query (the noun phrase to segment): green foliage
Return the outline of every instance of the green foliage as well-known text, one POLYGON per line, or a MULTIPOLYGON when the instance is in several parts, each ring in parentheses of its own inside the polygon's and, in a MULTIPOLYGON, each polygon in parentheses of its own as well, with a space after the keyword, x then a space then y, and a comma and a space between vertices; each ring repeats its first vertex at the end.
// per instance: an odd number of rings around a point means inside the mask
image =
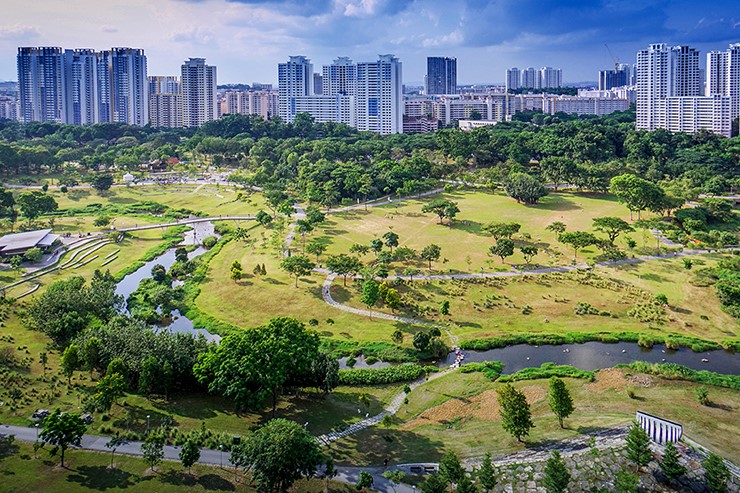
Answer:
POLYGON ((64 351, 62 356, 61 365, 60 365, 63 373, 68 379, 68 383, 71 382, 71 377, 76 369, 80 366, 80 362, 79 351, 78 347, 74 344, 70 344, 64 351))
POLYGON ((14 199, 22 214, 27 218, 29 222, 44 214, 55 211, 58 207, 58 205, 54 198, 39 190, 32 190, 34 191, 22 192, 14 199))
POLYGON ((315 265, 309 258, 301 255, 295 255, 284 258, 279 266, 296 279, 295 287, 297 287, 299 278, 310 274, 315 265))
POLYGON ((564 382, 559 378, 554 376, 550 378, 549 385, 549 402, 550 408, 557 417, 561 428, 563 428, 563 420, 572 414, 574 408, 572 398, 564 382))
POLYGON ((373 279, 368 279, 363 283, 362 290, 362 294, 360 300, 361 302, 371 308, 376 304, 379 299, 380 295, 379 288, 379 284, 373 279))
POLYGON ((429 265, 429 269, 433 268, 432 267, 432 262, 440 259, 441 253, 441 247, 435 244, 430 244, 423 248, 420 254, 420 258, 427 261, 429 265))
POLYGON ((696 389, 696 397, 698 402, 703 405, 708 406, 710 403, 709 397, 709 393, 708 389, 704 386, 702 386, 696 389))
POLYGON ((423 493, 446 493, 447 489, 447 485, 440 475, 433 474, 428 476, 420 488, 423 493))
POLYGON ((518 233, 521 227, 521 224, 512 222, 508 223, 498 222, 492 222, 483 226, 482 230, 490 234, 495 240, 499 240, 501 238, 506 238, 510 239, 514 234, 518 233))
POLYGON ((145 463, 153 470, 161 462, 164 457, 164 438, 160 432, 152 432, 147 437, 143 444, 141 446, 142 457, 145 463))
POLYGON ((77 414, 62 412, 58 408, 53 412, 41 421, 42 432, 38 435, 42 442, 50 444, 61 451, 60 457, 62 467, 64 467, 64 457, 66 449, 71 445, 79 446, 83 436, 87 428, 83 419, 77 414))
POLYGON ((507 194, 519 203, 523 202, 530 205, 539 203, 539 199, 549 194, 547 190, 540 180, 528 174, 519 172, 516 172, 509 175, 505 183, 505 189, 507 194))
POLYGON ((359 491, 365 488, 369 488, 373 486, 374 481, 371 474, 366 471, 360 471, 359 481, 355 485, 356 489, 359 491))
POLYGON ((621 202, 629 209, 631 214, 634 210, 639 213, 646 209, 655 210, 661 205, 664 199, 665 193, 661 187, 649 181, 631 174, 625 174, 611 178, 610 190, 617 198, 621 202))
POLYGON ((514 251, 514 244, 513 240, 506 238, 500 238, 496 243, 496 245, 489 247, 489 253, 494 256, 498 256, 500 258, 502 263, 505 263, 505 258, 513 255, 514 251))
POLYGON ((579 378, 591 381, 595 379, 595 372, 581 370, 569 365, 557 365, 551 362, 544 363, 538 368, 526 368, 514 373, 510 375, 502 375, 498 380, 502 382, 511 382, 524 380, 541 379, 545 379, 555 377, 579 378))
POLYGON ((339 370, 339 381, 340 385, 348 385, 352 386, 361 385, 377 385, 417 380, 435 367, 425 367, 415 363, 402 364, 402 365, 379 368, 363 368, 343 370, 339 370))
POLYGON ((43 253, 40 248, 35 247, 27 250, 23 255, 23 259, 30 262, 35 263, 40 261, 43 253))
POLYGON ((498 482, 496 476, 496 472, 492 464, 490 452, 487 452, 482 462, 481 466, 477 471, 477 478, 482 488, 484 493, 488 493, 494 489, 498 482))
POLYGON ((465 475, 465 470, 462 465, 458 456, 454 451, 449 451, 444 454, 439 463, 439 476, 448 484, 458 484, 465 475))
POLYGON ((638 422, 633 422, 629 429, 626 439, 627 458, 638 466, 645 466, 651 462, 653 457, 649 447, 650 439, 646 432, 641 427, 638 422))
POLYGON ((511 384, 507 383, 497 389, 503 428, 522 443, 522 438, 528 435, 530 430, 534 425, 531 419, 531 412, 530 407, 526 400, 524 393, 514 388, 511 384))
POLYGON ((199 443, 192 439, 188 439, 182 444, 181 449, 179 453, 179 458, 183 466, 189 470, 200 458, 201 452, 199 443))
POLYGON ((202 240, 202 244, 205 248, 209 249, 213 247, 217 243, 218 239, 214 236, 208 236, 202 240))
POLYGON ((724 461, 719 455, 710 452, 708 457, 701 463, 705 471, 704 477, 706 486, 711 493, 720 493, 727 490, 727 483, 730 478, 730 474, 724 461))
POLYGON ((95 388, 95 392, 92 398, 93 406, 96 410, 105 412, 109 411, 116 400, 124 395, 127 388, 124 378, 120 373, 110 373, 99 380, 95 388))
POLYGON ((668 379, 685 380, 703 384, 729 388, 735 390, 740 390, 740 376, 736 375, 728 375, 720 374, 704 370, 697 371, 681 365, 673 363, 660 363, 635 362, 625 365, 617 365, 620 367, 628 368, 637 373, 643 373, 660 376, 668 379))
POLYGON ((91 181, 92 188, 99 192, 103 192, 110 189, 113 183, 113 176, 107 173, 99 173, 94 175, 91 181))
POLYGON ((503 363, 496 361, 485 361, 483 362, 464 363, 464 364, 460 366, 460 372, 465 373, 480 372, 493 381, 499 378, 503 369, 503 363))
POLYGON ((574 262, 577 258, 577 254, 579 250, 585 247, 598 244, 599 240, 592 233, 580 231, 575 231, 571 232, 565 232, 558 235, 558 240, 563 243, 571 245, 574 249, 574 262))
POLYGON ((569 483, 571 479, 571 475, 567 470, 566 466, 560 454, 557 450, 553 450, 545 465, 543 482, 547 493, 564 493, 567 489, 569 483))
POLYGON ((431 202, 423 206, 421 211, 424 213, 433 213, 439 216, 439 224, 442 224, 443 219, 446 218, 451 223, 454 218, 460 211, 456 202, 444 199, 436 199, 431 202))
POLYGON ((686 473, 686 469, 679 461, 679 456, 675 445, 670 441, 666 444, 662 462, 661 460, 659 464, 661 469, 667 478, 672 480, 677 479, 686 473))
POLYGON ((594 230, 605 233, 607 235, 609 243, 613 244, 614 242, 621 233, 630 232, 634 231, 634 228, 621 218, 613 217, 599 217, 593 219, 594 230))
POLYGON ((625 470, 621 470, 616 474, 614 483, 615 493, 638 493, 639 481, 639 477, 625 470))

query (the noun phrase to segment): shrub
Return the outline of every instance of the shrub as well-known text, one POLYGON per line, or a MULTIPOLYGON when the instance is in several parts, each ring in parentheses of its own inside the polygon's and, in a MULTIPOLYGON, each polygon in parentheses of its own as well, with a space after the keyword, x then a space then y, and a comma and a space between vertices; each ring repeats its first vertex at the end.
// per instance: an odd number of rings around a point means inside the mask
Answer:
POLYGON ((639 336, 638 341, 638 345, 645 348, 652 348, 653 346, 656 342, 654 338, 649 335, 644 334, 639 336))
POLYGON ((367 365, 372 365, 378 362, 379 361, 377 357, 373 356, 369 356, 365 358, 365 361, 367 365))
POLYGON ((319 321, 317 319, 313 318, 309 320, 308 323, 309 326, 317 326, 319 325, 319 321))
POLYGON ((38 262, 42 256, 42 249, 35 247, 29 249, 23 254, 23 258, 27 261, 34 263, 38 262))
POLYGON ((624 368, 628 368, 634 372, 650 374, 669 379, 692 381, 697 383, 728 388, 735 390, 740 390, 740 376, 721 374, 704 370, 697 371, 681 365, 673 363, 657 363, 653 364, 639 361, 628 364, 617 365, 617 367, 624 368))
POLYGON ((346 365, 351 368, 355 366, 356 362, 356 358, 353 356, 349 356, 346 361, 346 365))
POLYGON ((415 363, 410 363, 397 366, 374 369, 375 368, 367 368, 344 370, 339 370, 339 381, 340 385, 374 385, 416 380, 429 371, 437 371, 436 367, 425 367, 415 363))
POLYGON ((466 363, 460 366, 460 373, 465 373, 480 372, 492 380, 496 380, 501 374, 504 364, 498 361, 484 361, 486 362, 472 363, 466 363))
POLYGON ((525 368, 511 375, 504 375, 499 378, 499 382, 506 382, 537 379, 546 379, 554 376, 559 377, 580 378, 592 381, 595 379, 595 372, 581 370, 569 365, 556 365, 552 362, 543 364, 538 368, 525 368))
POLYGON ((217 243, 218 239, 214 236, 210 236, 203 239, 202 244, 205 248, 212 248, 217 243))
POLYGON ((575 315, 598 315, 600 312, 589 303, 585 302, 578 302, 575 308, 575 315))
POLYGON ((708 389, 704 386, 702 386, 696 389, 696 393, 697 401, 701 404, 707 406, 709 405, 709 393, 708 389))

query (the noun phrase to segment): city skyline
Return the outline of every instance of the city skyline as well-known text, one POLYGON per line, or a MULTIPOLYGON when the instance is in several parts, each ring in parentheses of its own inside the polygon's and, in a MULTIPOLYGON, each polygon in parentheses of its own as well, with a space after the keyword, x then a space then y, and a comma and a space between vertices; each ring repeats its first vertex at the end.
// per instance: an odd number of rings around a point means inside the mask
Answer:
POLYGON ((177 75, 183 60, 199 57, 218 67, 220 83, 277 82, 276 64, 292 55, 307 55, 318 67, 342 55, 361 60, 382 53, 393 53, 404 62, 404 76, 406 84, 423 84, 427 56, 455 57, 458 61, 458 84, 502 83, 506 69, 515 66, 555 66, 563 68, 564 82, 596 81, 599 70, 613 66, 614 61, 605 46, 605 42, 621 63, 634 63, 636 53, 650 42, 689 45, 704 53, 740 40, 740 18, 734 18, 733 1, 718 1, 709 6, 686 1, 610 2, 544 2, 503 0, 495 3, 475 0, 322 0, 229 1, 225 0, 121 0, 56 2, 47 0, 33 2, 5 1, 3 19, 0 23, 0 80, 16 80, 15 55, 19 46, 72 46, 99 50, 111 46, 129 46, 146 50, 150 75, 177 75))

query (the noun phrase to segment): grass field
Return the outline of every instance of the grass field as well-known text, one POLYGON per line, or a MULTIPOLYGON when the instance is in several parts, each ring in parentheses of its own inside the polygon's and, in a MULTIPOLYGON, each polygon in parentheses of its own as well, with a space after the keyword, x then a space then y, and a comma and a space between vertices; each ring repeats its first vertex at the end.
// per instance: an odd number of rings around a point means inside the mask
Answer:
MULTIPOLYGON (((552 194, 543 198, 540 204, 532 206, 521 205, 505 195, 478 191, 456 191, 422 199, 389 204, 364 210, 354 210, 331 215, 322 235, 314 235, 328 245, 327 254, 346 253, 353 243, 365 244, 391 230, 399 235, 400 245, 419 250, 433 242, 441 247, 442 257, 432 268, 445 271, 474 272, 507 269, 514 264, 523 264, 524 260, 519 251, 507 259, 507 265, 502 265, 501 260, 488 256, 488 248, 496 243, 481 227, 491 222, 517 222, 522 225, 520 233, 513 237, 521 243, 536 244, 541 252, 532 262, 542 265, 569 265, 573 259, 573 249, 556 241, 555 234, 544 229, 553 222, 560 221, 566 223, 568 231, 581 230, 592 231, 592 218, 604 216, 614 216, 629 220, 629 211, 610 196, 564 193, 552 194), (440 225, 436 215, 420 213, 422 206, 437 197, 456 201, 461 211, 451 225, 440 225)), ((652 235, 645 236, 639 231, 630 234, 638 243, 638 249, 655 246, 652 235)), ((590 247, 578 252, 579 262, 594 258, 602 252, 595 247, 590 247)), ((620 247, 626 248, 621 237, 616 241, 620 247)), ((417 267, 426 267, 425 263, 418 263, 417 267)), ((365 260, 372 258, 371 253, 365 260)))
MULTIPOLYGON (((462 339, 485 337, 518 332, 580 332, 623 331, 644 332, 658 335, 662 332, 672 332, 718 341, 738 336, 738 322, 722 310, 713 286, 698 287, 690 283, 693 273, 685 269, 680 258, 672 258, 639 264, 602 268, 589 272, 555 273, 539 275, 469 281, 418 281, 396 285, 406 305, 399 314, 447 324, 462 339), (669 306, 664 309, 663 320, 641 321, 627 313, 638 304, 649 302, 660 292, 668 297, 669 306), (577 315, 575 309, 578 302, 587 302, 604 315, 577 315), (444 300, 450 301, 450 315, 440 315, 439 308, 444 300)), ((345 288, 338 284, 335 299, 358 308, 367 308, 360 302, 361 286, 359 282, 345 288)), ((718 254, 707 254, 693 260, 705 266, 713 266, 722 256, 718 254)), ((387 306, 375 309, 391 314, 387 306)))
POLYGON ((527 395, 535 425, 523 446, 501 428, 495 389, 500 386, 479 373, 462 374, 457 372, 432 381, 409 393, 409 405, 401 409, 391 427, 363 431, 339 441, 335 447, 344 462, 359 465, 377 464, 387 458, 394 462, 436 461, 449 449, 464 457, 481 456, 487 452, 502 454, 522 450, 527 446, 541 445, 574 436, 593 433, 611 426, 629 423, 638 409, 681 423, 687 436, 728 458, 740 456, 740 446, 736 440, 740 427, 735 415, 740 407, 740 393, 728 389, 709 387, 712 406, 701 406, 695 399, 696 384, 628 374, 621 370, 602 370, 593 384, 582 380, 566 379, 566 383, 572 394, 576 410, 565 422, 566 429, 560 428, 548 405, 546 380, 523 381, 513 384, 527 395), (632 399, 627 396, 627 389, 632 389, 637 397, 632 399))
MULTIPOLYGON (((155 472, 150 471, 141 459, 118 454, 114 455, 114 468, 110 468, 111 456, 107 454, 75 450, 68 451, 65 457, 65 468, 60 468, 58 458, 49 456, 48 450, 40 450, 36 458, 30 444, 16 442, 12 455, 0 455, 0 474, 4 479, 0 485, 0 492, 9 493, 44 492, 53 491, 58 493, 113 492, 147 493, 240 491, 251 493, 257 491, 239 471, 238 482, 234 482, 234 469, 215 466, 195 465, 190 474, 178 463, 166 461, 158 465, 155 472)), ((309 482, 303 480, 296 483, 291 491, 303 493, 319 493, 324 491, 325 481, 315 479, 309 482)), ((352 486, 345 483, 331 482, 331 491, 345 493, 355 491, 352 486)))

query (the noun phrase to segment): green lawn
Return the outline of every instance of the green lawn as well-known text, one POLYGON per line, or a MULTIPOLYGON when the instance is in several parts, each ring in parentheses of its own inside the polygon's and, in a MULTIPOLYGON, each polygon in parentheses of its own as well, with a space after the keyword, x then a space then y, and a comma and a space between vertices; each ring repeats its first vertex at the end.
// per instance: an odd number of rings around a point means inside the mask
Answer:
MULTIPOLYGON (((580 230, 592 231, 592 218, 604 216, 614 216, 629 220, 629 211, 611 196, 584 194, 562 193, 547 195, 538 205, 530 206, 519 204, 505 195, 478 191, 457 191, 417 200, 389 204, 364 210, 355 210, 331 215, 326 227, 321 234, 313 234, 328 245, 327 254, 346 253, 353 243, 365 244, 391 230, 400 236, 400 245, 419 250, 433 242, 441 247, 442 259, 433 265, 434 269, 473 272, 507 269, 513 264, 523 264, 524 260, 519 251, 507 259, 507 265, 502 265, 500 259, 488 256, 488 248, 496 242, 481 227, 491 222, 519 222, 522 226, 520 232, 514 238, 520 244, 535 244, 541 249, 534 262, 541 265, 568 265, 574 260, 572 248, 557 242, 553 233, 544 229, 554 221, 565 222, 569 231, 580 230), (420 213, 422 206, 437 197, 457 201, 461 211, 451 225, 440 225, 436 215, 420 213)), ((652 235, 645 236, 638 230, 631 235, 638 243, 638 248, 647 245, 654 247, 652 235)), ((591 247, 579 252, 578 261, 590 260, 601 253, 599 249, 591 247)), ((619 238, 617 244, 624 249, 623 239, 619 238)), ((425 267, 425 263, 418 263, 417 267, 425 267)), ((364 260, 372 260, 371 253, 364 260)), ((398 264, 393 265, 397 268, 403 268, 398 264)))
POLYGON ((408 409, 402 407, 391 427, 366 430, 341 440, 335 446, 343 462, 361 466, 375 464, 387 458, 394 462, 436 461, 449 449, 464 457, 481 456, 490 451, 493 455, 508 453, 566 438, 595 432, 611 426, 629 423, 638 409, 681 423, 687 436, 728 458, 738 457, 740 446, 736 439, 740 430, 740 424, 734 416, 740 406, 740 393, 728 389, 709 387, 712 406, 701 406, 695 399, 696 384, 650 377, 650 388, 643 388, 630 381, 631 376, 620 370, 607 370, 599 373, 595 383, 588 383, 582 380, 566 379, 566 383, 572 394, 576 410, 565 422, 565 429, 560 428, 548 405, 546 380, 523 381, 513 384, 527 395, 535 425, 523 446, 501 428, 495 389, 500 386, 479 373, 463 374, 455 372, 411 391, 408 409), (627 389, 634 389, 636 399, 627 397, 627 389))
MULTIPOLYGON (((65 457, 65 468, 60 468, 58 457, 50 457, 47 450, 41 449, 36 458, 30 444, 17 442, 10 454, 0 455, 0 474, 4 479, 0 486, 0 492, 9 493, 44 492, 53 491, 57 493, 112 492, 148 493, 241 491, 251 493, 257 491, 239 471, 236 483, 233 469, 215 466, 195 465, 189 474, 179 463, 166 461, 158 465, 155 472, 150 471, 141 459, 118 454, 114 455, 114 468, 110 468, 111 454, 74 450, 68 451, 65 457)), ((296 482, 291 491, 303 493, 318 493, 324 491, 325 482, 321 480, 303 481, 296 482)), ((331 482, 331 491, 347 493, 355 490, 352 486, 344 483, 331 482)))
MULTIPOLYGON (((486 337, 519 332, 568 332, 633 331, 659 335, 664 332, 672 332, 718 341, 739 336, 738 321, 723 311, 713 286, 696 286, 690 283, 694 272, 684 269, 681 258, 670 259, 584 271, 468 281, 418 281, 396 285, 406 305, 399 312, 403 315, 446 324, 462 339, 486 337), (636 304, 650 302, 659 292, 668 296, 669 306, 664 310, 663 321, 640 321, 628 313, 636 304), (604 314, 576 315, 576 304, 585 301, 604 314), (439 307, 444 300, 450 301, 450 315, 444 316, 439 313, 439 307)), ((345 288, 337 283, 335 298, 357 308, 366 308, 360 301, 361 283, 357 282, 345 288)), ((709 254, 693 259, 707 267, 716 264, 721 255, 709 254)), ((375 310, 392 313, 387 307, 381 306, 375 310)))

